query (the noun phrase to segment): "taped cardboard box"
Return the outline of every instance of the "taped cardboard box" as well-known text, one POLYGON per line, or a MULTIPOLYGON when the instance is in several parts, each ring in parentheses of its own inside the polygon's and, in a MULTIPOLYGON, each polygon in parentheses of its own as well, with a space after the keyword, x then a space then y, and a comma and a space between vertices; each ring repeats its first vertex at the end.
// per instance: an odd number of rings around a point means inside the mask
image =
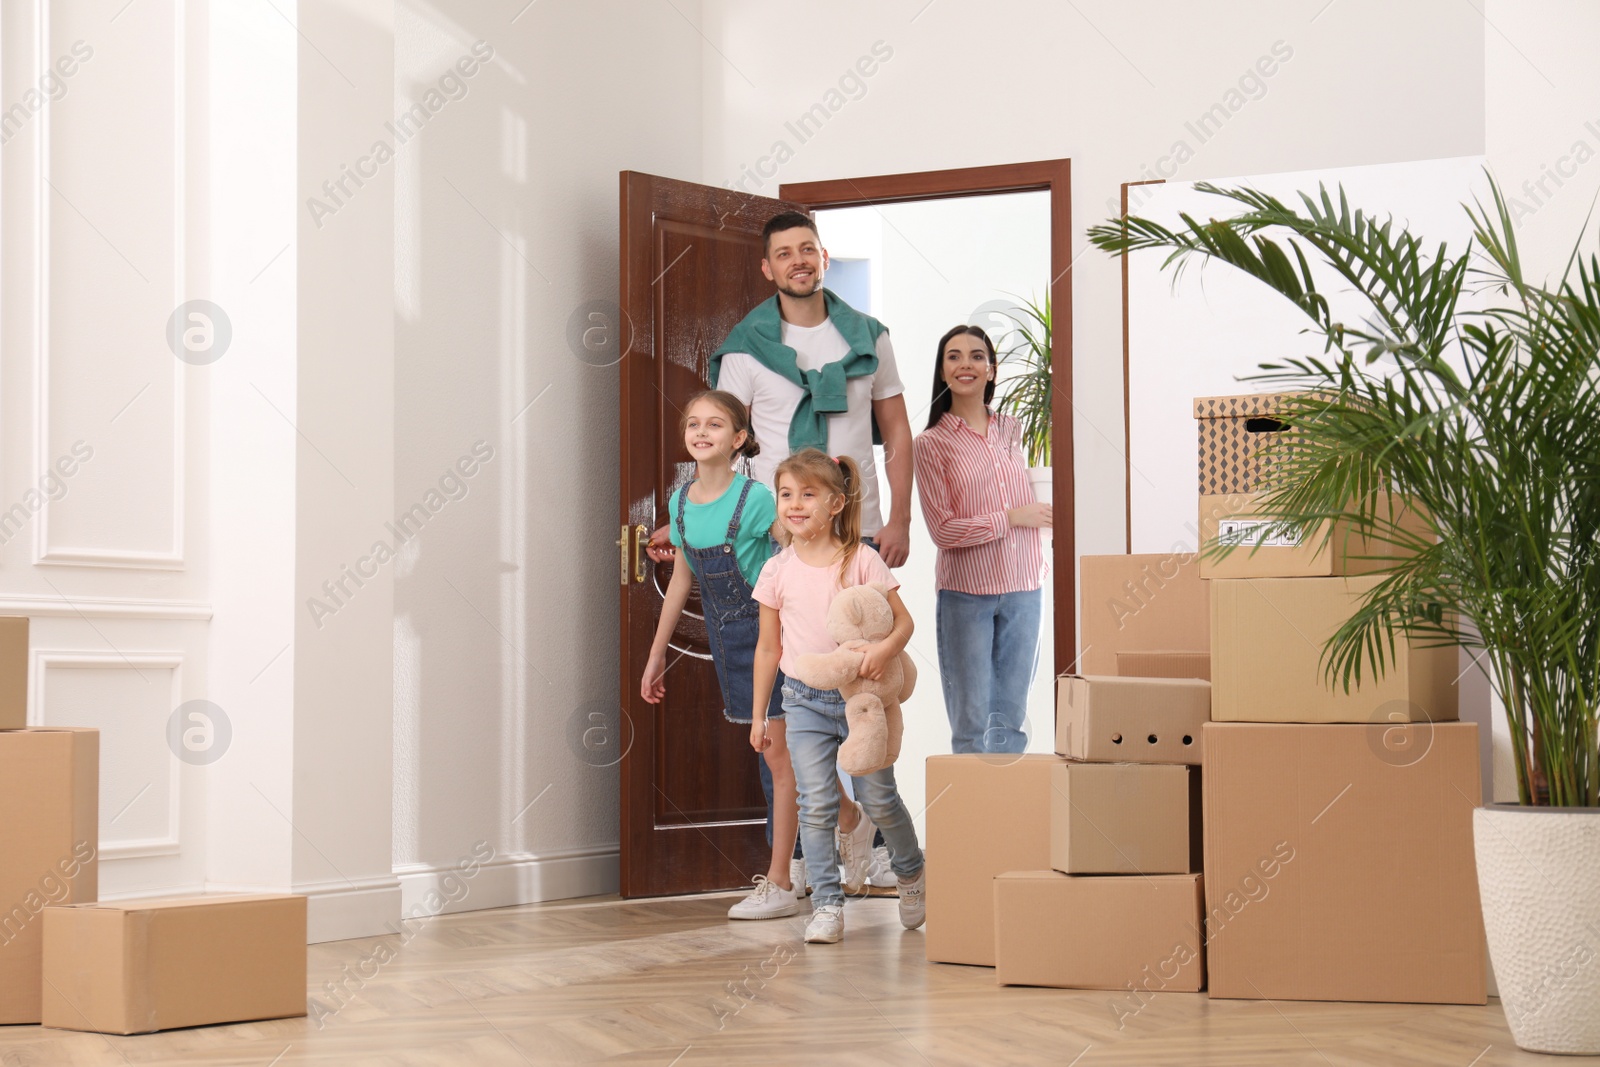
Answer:
POLYGON ((1211 683, 1197 679, 1135 678, 1079 675, 1063 675, 1058 680, 1058 703, 1056 721, 1056 754, 1075 760, 1199 765, 1202 761, 1202 725, 1210 719, 1211 683))
POLYGON ((1204 951, 1201 941, 1202 880, 1200 874, 1160 875, 1146 878, 1119 876, 1070 876, 1054 871, 1004 872, 993 881, 996 921, 996 979, 999 984, 1113 990, 1128 997, 1128 1012, 1137 1011, 1148 994, 1156 992, 1196 992, 1205 987, 1204 951))
POLYGON ((1019 869, 1041 870, 1050 867, 1051 771, 1060 761, 1052 755, 956 755, 929 756, 926 766, 927 921, 924 940, 927 960, 934 962, 995 966, 993 879, 1002 872, 1019 869))
POLYGON ((1194 678, 1210 680, 1210 651, 1119 651, 1117 655, 1117 676, 1124 677, 1194 678))
POLYGON ((1480 802, 1477 724, 1451 723, 1373 726, 1223 723, 1207 725, 1204 795, 1207 958, 1211 997, 1225 998, 1485 1004, 1484 938, 1474 857, 1472 814, 1480 802))
POLYGON ((1175 765, 1063 762, 1052 769, 1051 868, 1066 874, 1180 874, 1201 870, 1200 770, 1196 767, 1175 765))
POLYGON ((142 1033, 174 1028, 306 1015, 307 1011, 306 897, 294 895, 242 895, 140 900, 46 908, 45 912, 43 1025, 55 1028, 121 1034, 142 1033))
POLYGON ((1079 563, 1079 589, 1082 651, 1076 668, 1081 674, 1112 675, 1120 673, 1116 660, 1119 652, 1209 649, 1210 615, 1207 583, 1200 579, 1198 561, 1193 553, 1081 556, 1079 563))
MULTIPOLYGON (((1258 493, 1201 496, 1199 509, 1201 545, 1208 550, 1198 563, 1201 579, 1261 577, 1312 577, 1369 574, 1391 569, 1397 559, 1413 554, 1409 548, 1366 537, 1344 522, 1325 524, 1309 532, 1278 520, 1262 502, 1258 493), (1239 546, 1223 557, 1213 558, 1208 551, 1215 542, 1239 546)), ((1403 497, 1378 493, 1377 513, 1420 541, 1430 540, 1433 534, 1423 513, 1408 505, 1403 497)))
POLYGON ((1416 647, 1400 636, 1395 643, 1395 658, 1381 679, 1364 670, 1364 681, 1347 695, 1336 680, 1332 687, 1324 681, 1321 658, 1324 645, 1353 613, 1360 599, 1383 579, 1375 576, 1341 578, 1219 579, 1212 582, 1212 720, 1217 721, 1332 723, 1386 723, 1457 720, 1459 658, 1455 647, 1416 647))
POLYGON ((37 728, 0 732, 0 1024, 37 1024, 41 1018, 41 965, 43 938, 43 914, 49 905, 97 900, 98 888, 98 774, 99 732, 92 729, 37 728))
POLYGON ((29 667, 29 621, 26 617, 0 616, 0 730, 21 729, 27 726, 28 681, 29 667))

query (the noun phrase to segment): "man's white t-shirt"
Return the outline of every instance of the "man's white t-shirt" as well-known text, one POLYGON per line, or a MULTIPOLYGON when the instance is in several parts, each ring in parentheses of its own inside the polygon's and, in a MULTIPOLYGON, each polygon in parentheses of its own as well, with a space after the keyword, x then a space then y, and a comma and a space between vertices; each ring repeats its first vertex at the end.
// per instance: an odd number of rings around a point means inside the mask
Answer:
MULTIPOLYGON (((862 532, 865 537, 875 536, 883 526, 872 437, 872 402, 904 393, 888 332, 883 332, 876 342, 878 366, 874 374, 847 379, 847 411, 828 415, 828 453, 833 456, 848 455, 862 468, 862 532)), ((717 387, 738 397, 750 407, 752 427, 762 452, 751 461, 751 475, 776 491, 773 478, 777 466, 789 453, 788 439, 792 416, 805 395, 802 388, 745 353, 727 353, 722 360, 717 387)), ((781 342, 795 350, 800 370, 816 370, 848 356, 849 344, 830 320, 811 328, 782 322, 781 342)))

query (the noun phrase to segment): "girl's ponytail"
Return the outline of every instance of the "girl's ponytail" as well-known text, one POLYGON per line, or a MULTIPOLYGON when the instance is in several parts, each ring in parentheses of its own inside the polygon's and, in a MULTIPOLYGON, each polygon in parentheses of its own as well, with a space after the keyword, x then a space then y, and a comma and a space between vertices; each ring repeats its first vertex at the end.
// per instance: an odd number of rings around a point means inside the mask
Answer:
POLYGON ((841 587, 845 586, 849 568, 861 543, 862 488, 861 483, 861 468, 850 456, 840 456, 835 459, 840 474, 841 488, 845 501, 844 507, 834 519, 835 534, 842 543, 840 575, 839 579, 841 587))

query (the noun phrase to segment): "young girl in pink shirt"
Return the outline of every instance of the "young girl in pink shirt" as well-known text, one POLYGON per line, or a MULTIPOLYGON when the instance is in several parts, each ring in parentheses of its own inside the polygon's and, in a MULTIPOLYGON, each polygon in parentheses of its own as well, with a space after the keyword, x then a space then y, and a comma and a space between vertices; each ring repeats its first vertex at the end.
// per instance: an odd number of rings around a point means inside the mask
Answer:
MULTIPOLYGON (((837 752, 848 733, 844 701, 838 690, 817 690, 794 679, 791 669, 797 656, 831 652, 838 647, 827 632, 826 616, 833 599, 844 587, 878 582, 886 586, 895 624, 890 636, 863 649, 860 673, 869 680, 881 677, 884 666, 905 648, 914 626, 896 591, 899 584, 876 552, 861 549, 860 470, 850 457, 834 459, 815 449, 805 449, 783 460, 776 473, 778 525, 789 545, 765 563, 752 595, 761 606, 754 666, 754 691, 765 693, 783 667, 782 701, 789 752, 799 796, 800 837, 813 893, 813 916, 805 932, 808 943, 833 943, 842 940, 844 896, 835 849, 841 796, 836 777, 837 752)), ((900 920, 908 930, 922 925, 925 915, 924 859, 909 812, 898 794, 892 766, 853 780, 854 793, 867 816, 857 824, 868 840, 853 844, 869 848, 872 824, 882 832, 898 882, 900 920)), ((767 715, 758 707, 751 723, 751 743, 759 752, 769 744, 767 715)))

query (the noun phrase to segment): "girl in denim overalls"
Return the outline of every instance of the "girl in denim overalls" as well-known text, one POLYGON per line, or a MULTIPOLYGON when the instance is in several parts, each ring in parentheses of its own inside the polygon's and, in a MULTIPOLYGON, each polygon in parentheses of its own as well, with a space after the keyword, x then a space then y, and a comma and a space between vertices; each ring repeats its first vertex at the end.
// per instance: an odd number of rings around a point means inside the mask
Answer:
MULTIPOLYGON (((744 404, 728 392, 712 391, 695 396, 685 407, 682 422, 685 447, 697 464, 696 480, 683 486, 669 501, 671 539, 687 566, 675 566, 666 592, 656 635, 641 683, 641 697, 651 703, 659 702, 664 694, 668 645, 694 581, 698 579, 708 638, 729 722, 747 725, 756 717, 753 681, 760 612, 751 594, 754 581, 771 552, 775 507, 770 490, 733 469, 734 457, 747 459, 759 453, 744 404)), ((768 874, 755 876, 755 891, 730 909, 731 919, 769 919, 797 914, 804 896, 804 875, 796 881, 793 865, 798 823, 795 781, 786 742, 779 679, 772 682, 760 703, 766 734, 757 748, 770 774, 769 813, 773 850, 768 874)))

